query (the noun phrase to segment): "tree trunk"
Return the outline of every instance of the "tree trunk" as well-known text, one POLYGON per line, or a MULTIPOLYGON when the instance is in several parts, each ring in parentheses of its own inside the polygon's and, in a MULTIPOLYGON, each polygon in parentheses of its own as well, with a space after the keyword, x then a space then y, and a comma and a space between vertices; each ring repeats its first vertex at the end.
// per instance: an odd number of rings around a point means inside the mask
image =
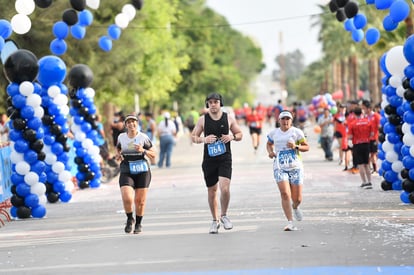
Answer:
POLYGON ((340 62, 340 70, 341 88, 343 92, 343 101, 346 102, 349 100, 347 90, 348 92, 348 80, 347 82, 348 77, 347 70, 346 62, 343 58, 340 62))
POLYGON ((349 69, 350 89, 350 97, 353 99, 358 99, 359 82, 358 79, 358 69, 357 58, 354 54, 353 56, 349 57, 349 69))
POLYGON ((378 78, 378 69, 379 69, 377 60, 374 58, 370 58, 369 61, 368 65, 369 69, 369 88, 371 101, 374 105, 380 101, 379 89, 377 80, 378 78))

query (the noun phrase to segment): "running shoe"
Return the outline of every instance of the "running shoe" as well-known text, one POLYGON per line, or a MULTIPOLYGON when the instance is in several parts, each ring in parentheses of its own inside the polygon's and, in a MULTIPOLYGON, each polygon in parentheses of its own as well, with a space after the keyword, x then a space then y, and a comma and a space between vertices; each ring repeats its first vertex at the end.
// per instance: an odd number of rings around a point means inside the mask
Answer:
POLYGON ((223 226, 225 230, 229 230, 233 228, 233 225, 230 220, 227 216, 222 216, 220 220, 223 225, 223 226))
POLYGON ((299 207, 295 209, 293 207, 293 214, 295 218, 297 221, 301 221, 303 217, 302 212, 299 208, 299 207))
POLYGON ((220 223, 218 221, 214 220, 213 221, 210 228, 209 233, 212 234, 217 234, 218 232, 219 226, 220 228, 220 223))
POLYGON ((372 184, 370 183, 363 183, 363 185, 362 183, 360 187, 364 189, 372 189, 372 184))
POLYGON ((140 224, 136 224, 135 227, 133 234, 134 232, 134 234, 138 234, 142 232, 142 225, 140 224))
POLYGON ((135 220, 133 218, 131 219, 128 218, 126 224, 125 229, 125 233, 131 233, 133 224, 134 224, 135 220))
POLYGON ((287 226, 285 226, 284 231, 296 231, 297 229, 298 228, 294 226, 292 222, 289 222, 287 226))

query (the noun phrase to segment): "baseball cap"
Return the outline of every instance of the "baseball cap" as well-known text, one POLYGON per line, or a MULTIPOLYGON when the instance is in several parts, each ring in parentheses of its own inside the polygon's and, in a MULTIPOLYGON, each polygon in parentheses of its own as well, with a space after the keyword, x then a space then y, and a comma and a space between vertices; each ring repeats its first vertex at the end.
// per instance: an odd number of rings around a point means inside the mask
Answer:
POLYGON ((135 121, 138 121, 138 118, 134 115, 127 115, 124 121, 125 121, 125 125, 127 121, 131 119, 135 121))
POLYGON ((279 118, 282 119, 282 118, 287 117, 291 119, 293 119, 292 114, 288 111, 283 111, 279 114, 279 118))
POLYGON ((216 93, 211 93, 207 96, 206 101, 207 101, 211 99, 221 100, 221 98, 220 94, 216 93))

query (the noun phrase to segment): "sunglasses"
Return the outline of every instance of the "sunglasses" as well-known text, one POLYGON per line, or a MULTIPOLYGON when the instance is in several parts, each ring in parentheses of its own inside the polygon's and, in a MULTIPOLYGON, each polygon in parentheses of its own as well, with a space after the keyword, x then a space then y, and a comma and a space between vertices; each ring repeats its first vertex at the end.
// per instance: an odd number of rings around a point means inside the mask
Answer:
POLYGON ((291 118, 287 117, 283 117, 283 118, 280 119, 282 120, 289 120, 291 118))

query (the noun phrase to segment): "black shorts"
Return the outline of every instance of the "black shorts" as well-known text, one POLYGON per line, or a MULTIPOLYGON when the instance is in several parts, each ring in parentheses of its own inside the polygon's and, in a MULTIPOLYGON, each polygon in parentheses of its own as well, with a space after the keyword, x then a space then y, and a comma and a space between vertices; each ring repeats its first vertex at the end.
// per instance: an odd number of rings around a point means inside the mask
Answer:
POLYGON ((369 164, 370 150, 370 143, 363 143, 359 144, 354 144, 353 146, 352 153, 353 163, 356 165, 365 164, 369 164))
POLYGON ((378 144, 376 140, 371 140, 369 144, 370 144, 370 153, 377 153, 378 151, 378 144))
POLYGON ((343 137, 341 132, 337 131, 335 131, 334 136, 334 137, 338 138, 342 138, 343 137))
POLYGON ((253 127, 249 127, 249 131, 251 135, 252 134, 256 133, 257 135, 261 135, 262 130, 261 128, 253 127))
POLYGON ((132 174, 125 171, 128 170, 129 172, 129 167, 128 167, 123 163, 122 162, 120 167, 121 171, 119 178, 119 185, 120 187, 125 186, 130 186, 134 189, 144 188, 148 188, 150 185, 152 174, 151 176, 151 171, 146 172, 139 174, 132 174))
POLYGON ((231 179, 232 173, 232 161, 231 156, 224 156, 226 157, 205 159, 202 164, 202 168, 206 185, 207 187, 211 187, 217 184, 219 177, 224 177, 230 179, 231 179))

